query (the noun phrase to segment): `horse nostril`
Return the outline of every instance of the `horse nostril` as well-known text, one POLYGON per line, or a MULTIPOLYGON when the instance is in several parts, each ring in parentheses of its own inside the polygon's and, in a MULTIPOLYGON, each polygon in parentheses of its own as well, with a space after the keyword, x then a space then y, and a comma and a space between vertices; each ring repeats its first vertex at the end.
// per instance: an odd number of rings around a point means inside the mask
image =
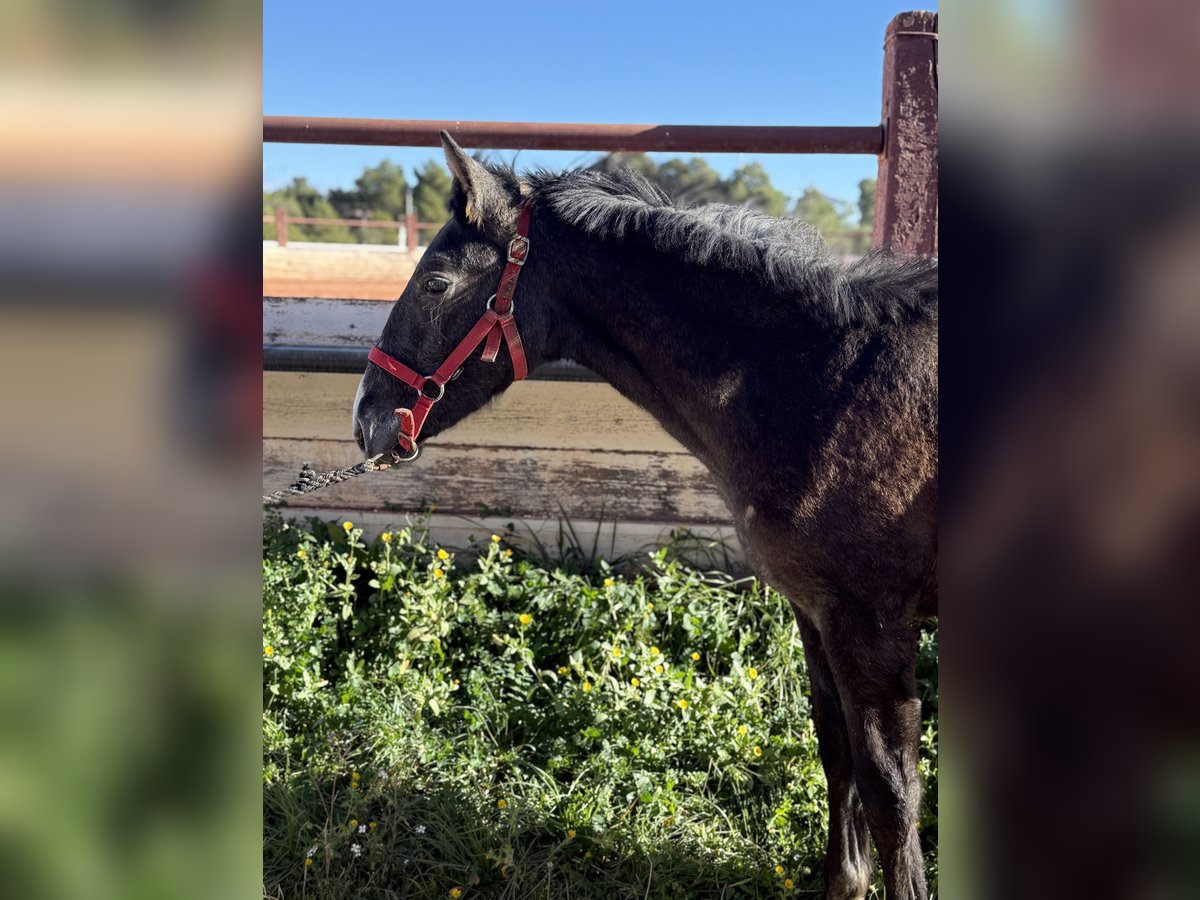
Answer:
POLYGON ((365 453, 366 451, 366 447, 364 433, 361 425, 356 421, 353 427, 353 436, 359 448, 365 453))

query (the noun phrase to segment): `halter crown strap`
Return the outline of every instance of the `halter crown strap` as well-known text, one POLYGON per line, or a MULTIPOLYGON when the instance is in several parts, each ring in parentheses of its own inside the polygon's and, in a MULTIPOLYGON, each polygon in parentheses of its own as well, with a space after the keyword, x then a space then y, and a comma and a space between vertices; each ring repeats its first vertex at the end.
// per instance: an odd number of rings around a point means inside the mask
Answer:
POLYGON ((472 328, 431 376, 423 376, 376 347, 371 348, 368 357, 369 361, 415 389, 421 395, 412 408, 397 408, 396 413, 400 421, 399 445, 415 457, 417 450, 417 438, 432 407, 444 394, 445 386, 480 344, 485 344, 481 359, 489 363, 496 360, 502 339, 507 345, 513 367, 514 381, 523 380, 528 374, 527 360, 514 317, 514 296, 518 279, 530 249, 529 234, 532 210, 530 206, 522 205, 518 219, 516 234, 509 244, 506 262, 496 293, 488 302, 488 307, 472 328), (431 383, 437 388, 436 393, 425 389, 431 383))

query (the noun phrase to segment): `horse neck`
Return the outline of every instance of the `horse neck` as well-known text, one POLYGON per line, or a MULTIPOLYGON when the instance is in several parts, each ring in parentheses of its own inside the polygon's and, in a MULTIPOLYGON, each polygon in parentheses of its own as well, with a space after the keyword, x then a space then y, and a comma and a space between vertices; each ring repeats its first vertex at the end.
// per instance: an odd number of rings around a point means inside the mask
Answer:
POLYGON ((711 466, 718 456, 717 448, 739 424, 730 406, 748 376, 744 348, 755 344, 755 324, 739 312, 739 299, 729 277, 687 267, 677 260, 636 249, 610 248, 582 235, 571 235, 554 248, 537 293, 548 299, 546 336, 550 357, 571 359, 593 370, 616 389, 655 416, 671 435, 711 466))

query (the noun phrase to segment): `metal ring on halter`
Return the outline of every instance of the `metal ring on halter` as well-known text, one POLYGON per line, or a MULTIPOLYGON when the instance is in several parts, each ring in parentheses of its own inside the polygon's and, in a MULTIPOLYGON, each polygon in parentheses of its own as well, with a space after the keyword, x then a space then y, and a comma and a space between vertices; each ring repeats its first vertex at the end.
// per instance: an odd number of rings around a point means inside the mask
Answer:
POLYGON ((413 449, 410 455, 401 457, 394 451, 392 451, 395 463, 406 462, 416 460, 420 454, 420 447, 415 440, 411 440, 401 433, 398 437, 397 446, 401 446, 399 438, 411 441, 413 449))
MULTIPOLYGON (((494 302, 497 298, 497 294, 493 294, 488 300, 485 308, 492 311, 494 302)), ((515 299, 509 301, 509 307, 508 312, 502 315, 511 317, 515 309, 515 299)))
POLYGON ((432 381, 432 378, 427 378, 420 389, 417 390, 422 396, 434 403, 438 402, 444 395, 446 385, 437 383, 432 381), (435 384, 438 388, 439 393, 435 396, 431 396, 425 393, 424 386, 431 383, 435 384))

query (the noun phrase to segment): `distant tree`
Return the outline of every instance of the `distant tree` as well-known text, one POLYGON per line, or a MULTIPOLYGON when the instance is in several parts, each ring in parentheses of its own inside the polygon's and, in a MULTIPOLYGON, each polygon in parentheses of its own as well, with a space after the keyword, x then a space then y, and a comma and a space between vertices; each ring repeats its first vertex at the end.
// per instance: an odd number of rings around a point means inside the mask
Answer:
POLYGON ((769 175, 758 162, 737 168, 724 185, 726 195, 725 202, 737 205, 747 205, 760 212, 773 216, 783 216, 787 214, 788 198, 771 184, 769 175))
POLYGON ((621 168, 629 168, 638 172, 654 183, 659 183, 658 176, 659 166, 644 153, 614 152, 606 155, 596 162, 590 168, 597 171, 611 171, 621 168))
POLYGON ((812 187, 808 187, 796 202, 793 212, 793 216, 814 225, 822 234, 839 232, 847 230, 848 224, 844 212, 840 210, 834 200, 812 187))
POLYGON ((726 202, 727 191, 718 173, 702 157, 694 157, 686 161, 678 158, 669 160, 658 167, 654 180, 671 196, 681 204, 688 205, 704 202, 726 202))
POLYGON ((402 168, 389 161, 384 160, 377 167, 364 169, 363 175, 356 180, 357 195, 362 205, 373 213, 395 220, 403 219, 406 209, 406 200, 409 187, 402 168))
MULTIPOLYGON (((288 187, 269 193, 264 192, 264 214, 273 214, 277 208, 282 207, 290 217, 340 218, 338 212, 326 198, 303 177, 296 177, 288 187)), ((353 242, 354 238, 346 226, 295 224, 289 226, 289 240, 325 242, 353 242)), ((264 239, 272 239, 276 237, 274 225, 264 225, 264 239)))
MULTIPOLYGON (((400 221, 404 218, 409 187, 403 168, 385 159, 378 166, 366 168, 361 176, 355 181, 355 190, 348 192, 340 192, 335 202, 352 202, 352 209, 346 209, 347 217, 364 218, 373 221, 400 221)), ((359 242, 365 243, 396 244, 399 236, 398 230, 378 228, 357 228, 359 242)))
POLYGON ((611 153, 603 157, 591 166, 592 170, 609 171, 625 167, 636 170, 682 205, 712 202, 745 205, 770 215, 781 216, 787 213, 788 198, 771 184, 769 175, 761 164, 755 163, 743 166, 734 171, 728 179, 723 179, 701 156, 685 160, 678 157, 658 165, 644 153, 611 153))
POLYGON ((853 214, 851 205, 831 198, 811 187, 806 189, 795 205, 793 216, 815 226, 829 249, 835 254, 843 256, 860 256, 869 246, 869 239, 848 232, 856 230, 857 223, 853 222, 853 214))
POLYGON ((873 229, 876 200, 876 179, 865 179, 859 182, 859 195, 858 206, 860 213, 860 229, 873 229))
MULTIPOLYGON (((444 223, 449 217, 448 206, 452 188, 452 180, 446 169, 433 160, 428 160, 421 169, 414 171, 415 185, 413 189, 414 211, 418 221, 444 223)), ((421 244, 426 245, 436 232, 428 229, 420 230, 419 240, 421 244)))

